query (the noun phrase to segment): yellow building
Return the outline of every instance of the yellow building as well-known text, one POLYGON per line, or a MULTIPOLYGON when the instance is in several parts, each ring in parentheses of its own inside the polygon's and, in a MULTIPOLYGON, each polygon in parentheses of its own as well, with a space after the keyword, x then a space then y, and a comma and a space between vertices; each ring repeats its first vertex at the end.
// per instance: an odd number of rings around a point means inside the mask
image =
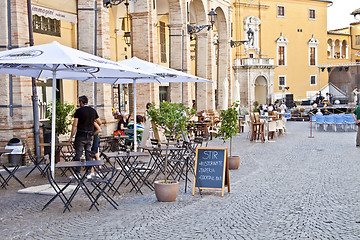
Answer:
POLYGON ((292 97, 296 101, 308 99, 323 86, 327 83, 327 74, 319 71, 317 65, 327 63, 327 32, 326 28, 327 22, 327 7, 332 1, 312 0, 286 0, 278 1, 270 0, 266 1, 256 0, 238 0, 234 2, 233 21, 234 31, 232 37, 233 41, 248 40, 248 43, 236 48, 233 52, 235 79, 239 81, 242 88, 240 96, 242 107, 251 107, 255 101, 261 103, 270 103, 287 97, 290 101, 292 97))

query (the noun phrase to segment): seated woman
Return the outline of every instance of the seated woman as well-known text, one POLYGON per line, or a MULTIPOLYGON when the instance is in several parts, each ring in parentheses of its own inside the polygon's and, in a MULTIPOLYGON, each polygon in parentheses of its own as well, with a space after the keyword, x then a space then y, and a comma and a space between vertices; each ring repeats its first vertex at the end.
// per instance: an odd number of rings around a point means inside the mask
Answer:
MULTIPOLYGON (((143 116, 139 115, 137 115, 136 118, 137 137, 137 141, 140 142, 142 138, 142 134, 144 130, 144 126, 142 125, 144 120, 143 116)), ((126 136, 127 134, 129 137, 128 139, 131 141, 133 141, 134 137, 133 128, 134 130, 134 123, 132 120, 127 126, 126 136), (130 131, 131 130, 133 131, 130 131)))
POLYGON ((123 113, 120 118, 119 122, 118 122, 116 131, 119 131, 121 135, 125 135, 124 130, 127 129, 127 125, 129 124, 129 114, 125 113, 123 113))

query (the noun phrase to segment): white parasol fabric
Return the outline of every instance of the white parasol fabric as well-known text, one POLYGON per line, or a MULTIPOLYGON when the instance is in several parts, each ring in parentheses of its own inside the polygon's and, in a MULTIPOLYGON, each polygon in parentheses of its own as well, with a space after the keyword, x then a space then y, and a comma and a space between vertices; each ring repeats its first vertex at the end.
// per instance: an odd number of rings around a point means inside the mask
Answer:
POLYGON ((240 103, 240 85, 238 80, 236 80, 234 84, 234 102, 236 102, 240 103))
MULTIPOLYGON (((114 84, 118 84, 133 83, 133 92, 134 118, 136 118, 136 83, 145 83, 158 82, 162 83, 167 82, 179 82, 177 83, 186 82, 211 83, 213 83, 212 81, 189 74, 169 68, 137 58, 136 56, 132 58, 118 62, 124 66, 131 67, 135 68, 137 70, 158 76, 157 80, 152 77, 138 77, 138 76, 126 78, 114 76, 109 78, 110 77, 99 77, 96 79, 93 78, 85 79, 91 81, 100 81, 104 83, 114 84)), ((134 125, 134 139, 137 139, 136 122, 134 125)), ((137 149, 137 143, 138 142, 134 141, 134 146, 136 152, 137 149)), ((85 80, 80 78, 79 80, 85 80)))
POLYGON ((223 102, 221 110, 225 110, 228 109, 228 99, 229 95, 228 97, 229 85, 228 80, 226 77, 223 82, 223 102))
POLYGON ((94 81, 102 83, 101 77, 112 77, 116 76, 119 79, 126 79, 147 78, 148 80, 157 81, 158 76, 145 73, 140 70, 136 69, 93 55, 68 47, 62 45, 56 42, 52 43, 28 47, 14 49, 0 52, 0 72, 2 73, 40 78, 53 78, 52 120, 51 153, 51 171, 54 175, 55 159, 55 123, 56 95, 56 79, 70 79, 87 81, 90 77, 94 81))

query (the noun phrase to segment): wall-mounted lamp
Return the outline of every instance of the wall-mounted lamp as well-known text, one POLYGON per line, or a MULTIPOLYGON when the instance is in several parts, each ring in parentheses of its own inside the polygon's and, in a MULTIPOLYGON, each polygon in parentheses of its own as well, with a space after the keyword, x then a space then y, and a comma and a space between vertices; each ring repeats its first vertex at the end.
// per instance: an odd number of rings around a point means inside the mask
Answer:
POLYGON ((241 46, 242 44, 246 44, 249 42, 247 40, 241 41, 235 41, 231 40, 230 43, 231 48, 233 48, 241 46))
POLYGON ((191 34, 197 33, 204 29, 205 28, 207 28, 208 31, 214 28, 213 27, 213 26, 216 21, 217 13, 213 10, 215 9, 211 9, 211 10, 208 14, 208 16, 210 24, 208 25, 193 26, 189 24, 187 26, 188 33, 191 34))
POLYGON ((103 0, 103 6, 106 8, 112 8, 110 7, 118 5, 125 1, 126 0, 103 0))

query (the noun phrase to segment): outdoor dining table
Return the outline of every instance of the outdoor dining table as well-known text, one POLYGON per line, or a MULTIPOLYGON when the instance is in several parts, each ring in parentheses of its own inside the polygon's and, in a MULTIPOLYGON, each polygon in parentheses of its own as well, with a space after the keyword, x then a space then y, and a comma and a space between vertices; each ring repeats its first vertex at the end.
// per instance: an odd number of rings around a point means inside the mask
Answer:
POLYGON ((137 160, 140 157, 144 157, 151 156, 147 153, 143 152, 106 152, 102 154, 104 154, 106 159, 110 162, 110 159, 115 159, 115 166, 118 171, 114 179, 111 189, 114 190, 114 195, 119 192, 119 188, 127 179, 132 186, 130 192, 135 189, 137 194, 139 192, 143 194, 141 190, 142 186, 147 185, 152 191, 154 186, 147 180, 152 172, 152 169, 150 168, 151 162, 145 162, 137 160), (119 180, 121 181, 115 186, 116 181, 119 180), (117 168, 116 163, 118 166, 117 168))
MULTIPOLYGON (((144 147, 143 149, 149 152, 152 162, 153 160, 153 165, 152 167, 156 173, 154 178, 153 181, 157 180, 156 179, 160 174, 165 172, 164 165, 166 154, 167 145, 162 145, 159 147, 144 147)), ((179 161, 180 161, 184 160, 183 156, 185 152, 185 148, 184 147, 174 146, 169 146, 168 149, 168 162, 168 167, 169 177, 173 174, 178 174, 175 176, 179 176, 179 171, 175 168, 179 166, 179 161)))
MULTIPOLYGON (((17 165, 12 169, 7 168, 6 164, 2 164, 2 166, 4 169, 9 175, 5 178, 0 174, 0 182, 2 190, 4 187, 6 190, 6 187, 11 178, 13 178, 18 182, 25 188, 25 186, 15 175, 16 171, 19 169, 20 165, 20 164, 17 165)), ((0 156, 5 153, 9 153, 12 152, 13 149, 10 149, 0 148, 0 156)))
MULTIPOLYGON (((66 161, 72 161, 75 155, 74 149, 72 143, 70 143, 67 141, 62 141, 64 142, 59 142, 55 143, 55 155, 56 155, 63 158, 66 161)), ((39 143, 39 146, 42 147, 51 147, 51 143, 39 143)))
MULTIPOLYGON (((64 213, 66 210, 70 210, 71 203, 81 188, 92 204, 89 209, 90 211, 93 206, 99 211, 98 206, 97 208, 99 197, 103 196, 116 210, 118 205, 105 191, 111 182, 114 175, 114 170, 109 178, 102 177, 96 180, 91 180, 87 181, 87 177, 92 167, 96 172, 100 173, 99 168, 100 166, 104 166, 105 162, 101 160, 95 161, 86 161, 84 162, 78 161, 60 162, 55 165, 55 169, 66 169, 70 171, 73 177, 72 180, 76 185, 75 189, 74 189, 69 198, 65 198, 67 201, 63 201, 64 205, 64 213), (84 167, 85 171, 83 175, 78 174, 74 169, 78 167, 84 167), (90 182, 93 188, 91 192, 86 184, 88 182, 90 182), (104 187, 99 184, 100 182, 104 183, 104 187)), ((61 189, 61 192, 51 184, 56 192, 57 193, 50 201, 45 204, 44 209, 57 197, 63 196, 63 193, 67 186, 71 184, 67 184, 65 188, 61 189)), ((52 179, 52 180, 56 182, 56 179, 52 179)))
MULTIPOLYGON (((263 119, 264 120, 264 124, 265 128, 264 130, 265 142, 269 142, 269 122, 273 120, 272 119, 276 117, 275 115, 260 115, 260 119, 263 119)), ((274 142, 273 140, 272 142, 274 142)))
POLYGON ((101 152, 108 151, 117 151, 121 150, 121 147, 125 148, 125 140, 129 138, 129 136, 127 135, 119 135, 117 136, 109 135, 107 136, 100 136, 100 146, 101 152))

